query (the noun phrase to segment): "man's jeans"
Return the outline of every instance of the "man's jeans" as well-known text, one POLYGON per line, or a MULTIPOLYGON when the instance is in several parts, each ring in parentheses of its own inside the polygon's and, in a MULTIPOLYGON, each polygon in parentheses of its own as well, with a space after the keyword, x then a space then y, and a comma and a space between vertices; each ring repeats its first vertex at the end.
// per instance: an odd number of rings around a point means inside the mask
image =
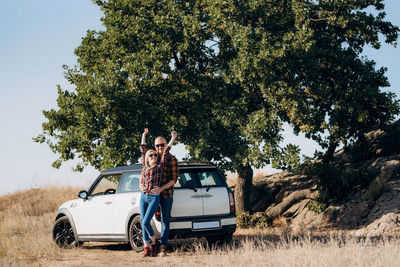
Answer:
POLYGON ((161 225, 162 223, 161 232, 161 238, 160 243, 165 246, 167 245, 169 237, 170 225, 170 220, 173 198, 164 198, 166 199, 161 199, 160 203, 161 211, 161 225))
POLYGON ((145 194, 141 193, 140 203, 141 223, 143 231, 142 230, 143 236, 143 240, 146 242, 150 242, 152 236, 154 236, 154 232, 150 223, 152 218, 157 210, 158 207, 160 202, 160 195, 150 194, 145 194))

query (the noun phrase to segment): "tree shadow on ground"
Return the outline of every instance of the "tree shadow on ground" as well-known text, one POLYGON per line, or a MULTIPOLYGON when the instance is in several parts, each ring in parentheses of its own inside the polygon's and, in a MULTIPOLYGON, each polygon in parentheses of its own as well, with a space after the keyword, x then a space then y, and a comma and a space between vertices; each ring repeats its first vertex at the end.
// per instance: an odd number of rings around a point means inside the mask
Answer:
POLYGON ((121 251, 128 251, 132 250, 132 249, 129 243, 116 243, 96 242, 86 242, 88 243, 84 243, 81 247, 82 249, 95 250, 102 250, 121 251))
MULTIPOLYGON (((227 244, 217 243, 209 243, 206 238, 171 239, 166 250, 170 253, 180 253, 195 252, 198 250, 204 250, 235 249, 243 247, 243 244, 251 244, 255 247, 266 245, 273 247, 284 245, 288 245, 295 242, 301 242, 325 244, 330 242, 334 242, 340 247, 345 245, 350 242, 369 242, 373 244, 384 241, 400 241, 400 237, 394 236, 355 237, 347 234, 337 234, 325 233, 327 234, 309 235, 300 235, 295 236, 290 234, 239 234, 234 236, 232 242, 227 244)), ((128 243, 107 243, 99 242, 93 243, 87 242, 81 247, 82 249, 95 250, 126 251, 133 251, 128 243)))

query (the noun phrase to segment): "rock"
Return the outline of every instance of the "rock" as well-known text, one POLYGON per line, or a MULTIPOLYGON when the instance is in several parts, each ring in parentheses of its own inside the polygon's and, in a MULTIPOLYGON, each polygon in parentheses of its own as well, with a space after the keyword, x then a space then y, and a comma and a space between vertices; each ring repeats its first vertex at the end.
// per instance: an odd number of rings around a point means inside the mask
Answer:
POLYGON ((385 130, 373 131, 365 135, 365 142, 354 144, 335 153, 333 163, 340 163, 347 167, 357 169, 366 169, 371 172, 377 172, 377 177, 364 189, 357 188, 355 193, 347 197, 346 203, 336 206, 330 206, 323 212, 319 214, 309 210, 307 206, 311 198, 315 198, 316 181, 301 175, 295 175, 288 172, 282 172, 272 175, 255 177, 251 200, 252 210, 271 217, 275 225, 281 225, 301 229, 320 228, 324 227, 346 229, 353 229, 355 234, 361 236, 394 235, 400 235, 400 119, 385 130))
POLYGON ((367 226, 357 230, 352 233, 356 236, 365 236, 369 237, 380 236, 384 235, 387 236, 399 236, 400 232, 400 213, 395 212, 391 212, 385 214, 380 218, 376 220, 367 226))

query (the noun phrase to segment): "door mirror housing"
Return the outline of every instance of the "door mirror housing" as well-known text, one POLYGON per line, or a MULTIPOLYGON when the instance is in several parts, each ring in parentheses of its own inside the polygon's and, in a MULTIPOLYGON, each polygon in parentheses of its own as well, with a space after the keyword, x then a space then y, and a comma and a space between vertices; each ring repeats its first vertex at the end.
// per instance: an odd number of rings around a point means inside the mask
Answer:
POLYGON ((88 198, 88 192, 85 190, 83 190, 79 192, 78 195, 79 198, 86 199, 88 198))

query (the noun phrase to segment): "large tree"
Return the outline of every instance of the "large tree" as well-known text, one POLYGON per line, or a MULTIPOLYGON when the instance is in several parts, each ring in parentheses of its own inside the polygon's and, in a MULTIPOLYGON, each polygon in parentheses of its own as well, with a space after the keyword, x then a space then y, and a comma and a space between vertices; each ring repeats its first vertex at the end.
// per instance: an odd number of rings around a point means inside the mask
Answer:
POLYGON ((383 12, 373 15, 362 11, 371 6, 383 10, 381 0, 325 1, 292 0, 272 1, 194 0, 190 1, 114 0, 105 1, 95 0, 104 12, 103 22, 105 29, 99 32, 89 31, 75 51, 78 61, 76 67, 65 67, 67 80, 76 88, 72 92, 59 88, 58 109, 43 112, 48 121, 43 124, 43 134, 35 139, 39 142, 47 142, 51 149, 60 155, 54 166, 77 156, 81 159, 78 170, 89 164, 99 169, 137 162, 140 133, 144 127, 149 127, 154 135, 165 134, 173 128, 180 132, 180 142, 186 144, 192 158, 210 160, 238 173, 238 180, 235 191, 238 212, 250 210, 249 197, 252 180, 252 167, 263 167, 283 150, 279 147, 283 122, 291 123, 296 133, 302 131, 322 144, 329 155, 340 142, 357 138, 365 132, 388 122, 397 111, 398 105, 393 95, 381 92, 380 88, 388 85, 383 69, 376 70, 373 62, 359 57, 365 44, 370 44, 379 49, 378 34, 382 34, 390 44, 397 40, 398 28, 385 21, 383 12))

